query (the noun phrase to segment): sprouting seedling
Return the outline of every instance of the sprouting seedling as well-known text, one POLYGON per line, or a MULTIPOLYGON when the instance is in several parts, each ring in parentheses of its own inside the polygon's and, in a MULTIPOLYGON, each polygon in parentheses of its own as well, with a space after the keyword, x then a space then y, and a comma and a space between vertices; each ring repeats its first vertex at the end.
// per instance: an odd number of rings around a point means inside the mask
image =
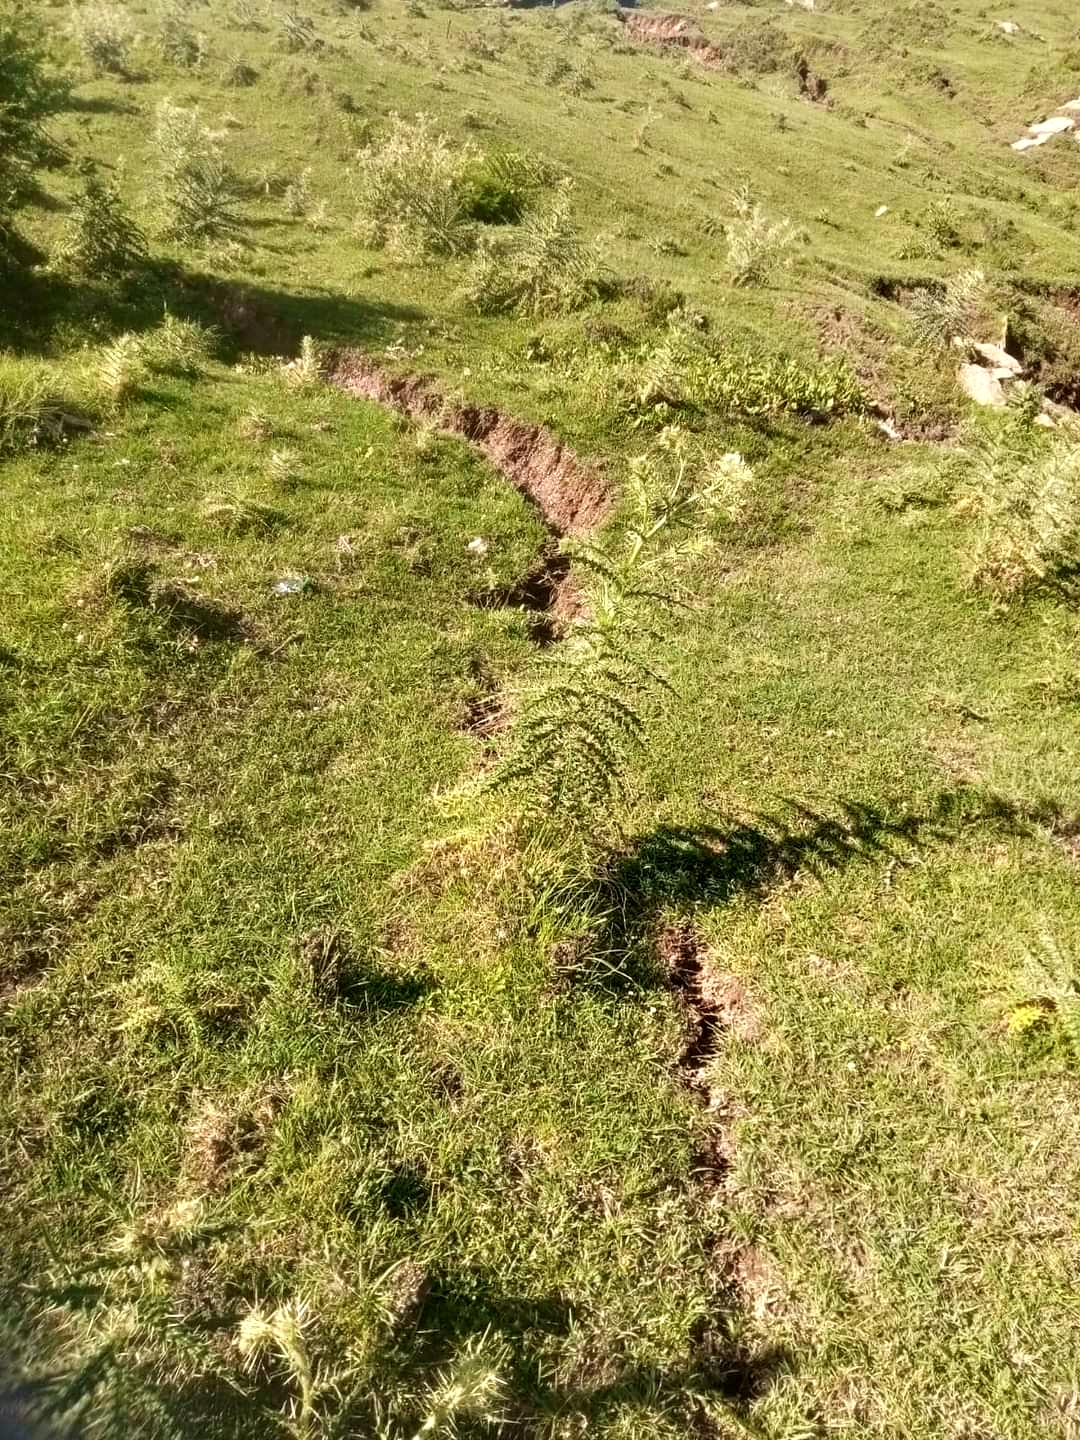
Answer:
POLYGON ((316 1405, 317 1385, 305 1328, 310 1326, 311 1312, 305 1301, 293 1301, 282 1304, 269 1311, 257 1305, 241 1320, 236 1345, 249 1368, 253 1368, 263 1354, 276 1354, 283 1363, 289 1379, 298 1388, 297 1433, 302 1436, 310 1435, 317 1418, 316 1405))
POLYGON ((412 1440, 422 1440, 443 1433, 452 1432, 458 1419, 473 1418, 489 1421, 496 1419, 495 1407, 502 1390, 501 1369, 506 1360, 507 1350, 504 1344, 492 1345, 489 1331, 481 1336, 470 1340, 460 1355, 444 1370, 438 1373, 425 1398, 425 1417, 412 1440))

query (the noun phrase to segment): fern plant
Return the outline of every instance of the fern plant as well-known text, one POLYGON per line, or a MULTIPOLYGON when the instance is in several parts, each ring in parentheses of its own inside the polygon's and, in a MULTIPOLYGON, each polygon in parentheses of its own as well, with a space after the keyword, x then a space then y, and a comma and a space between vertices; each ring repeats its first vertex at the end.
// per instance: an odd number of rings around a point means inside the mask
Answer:
POLYGON ((511 728, 509 748, 490 784, 521 792, 528 813, 541 821, 555 819, 586 829, 600 815, 622 806, 629 795, 634 762, 648 739, 648 707, 672 688, 650 654, 656 635, 653 616, 678 603, 665 581, 670 579, 677 555, 706 541, 706 519, 724 509, 730 514, 752 479, 749 467, 734 453, 704 466, 685 433, 669 426, 649 453, 638 457, 630 466, 627 521, 615 532, 598 540, 565 542, 563 548, 589 580, 590 619, 579 624, 555 654, 544 662, 535 685, 523 695, 511 728))
POLYGON ((66 232, 59 249, 59 258, 64 265, 78 274, 90 277, 119 277, 132 273, 147 261, 147 245, 144 233, 127 211, 116 188, 92 174, 85 179, 81 192, 73 201, 66 232))
POLYGON ((239 194, 238 184, 222 153, 220 146, 202 122, 198 109, 184 109, 166 98, 157 105, 155 125, 157 196, 167 238, 186 243, 201 243, 234 235, 241 229, 241 222, 235 208, 239 194))
POLYGON ((1069 1049, 1075 1062, 1080 1064, 1080 972, 1071 958, 1066 955, 1051 936, 1043 935, 1039 949, 1027 952, 1018 988, 1021 997, 1009 1015, 1010 1028, 1020 1032, 1049 1021, 1054 1025, 1069 1049))

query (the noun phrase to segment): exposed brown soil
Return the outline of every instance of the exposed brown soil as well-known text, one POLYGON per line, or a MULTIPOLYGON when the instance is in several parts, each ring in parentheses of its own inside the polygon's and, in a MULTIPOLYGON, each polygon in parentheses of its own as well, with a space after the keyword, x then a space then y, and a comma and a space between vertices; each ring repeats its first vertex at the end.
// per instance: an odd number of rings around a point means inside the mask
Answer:
POLYGON ((479 738, 488 738, 506 728, 507 716, 501 696, 494 694, 472 697, 463 702, 461 719, 459 729, 463 732, 479 738))
POLYGON ((691 18, 673 13, 635 13, 620 10, 618 13, 627 34, 633 39, 642 43, 679 48, 685 51, 694 59, 708 68, 721 69, 724 63, 724 55, 720 48, 711 44, 691 18))
POLYGON ((495 408, 455 404, 443 396, 429 377, 390 374, 362 352, 350 348, 328 356, 327 379, 348 393, 386 405, 411 418, 433 424, 441 431, 459 436, 474 444, 510 483, 532 501, 553 535, 584 535, 596 528, 610 510, 611 498, 600 474, 580 461, 573 451, 546 428, 514 419, 495 408))
POLYGON ((685 1046, 678 1062, 679 1075, 687 1085, 696 1090, 701 1088, 701 1073, 715 1052, 724 1024, 723 1014, 713 995, 707 991, 703 981, 703 952, 696 933, 688 923, 684 922, 666 927, 659 936, 658 952, 684 1013, 687 1036, 685 1046))
POLYGON ((530 638, 541 648, 546 648, 562 637, 571 623, 585 613, 584 599, 571 571, 569 558, 555 551, 545 556, 523 579, 503 589, 478 593, 473 598, 473 603, 483 609, 516 608, 525 610, 530 615, 530 638))
POLYGON ((193 1110, 186 1129, 185 1148, 182 1165, 184 1175, 198 1190, 209 1192, 222 1189, 238 1170, 256 1162, 265 1147, 269 1131, 280 1106, 280 1097, 271 1089, 251 1104, 232 1109, 209 1097, 203 1097, 193 1110))
POLYGON ((830 103, 827 92, 828 88, 827 81, 812 69, 805 57, 799 57, 796 66, 796 77, 799 83, 799 92, 802 97, 814 103, 827 105, 830 103))

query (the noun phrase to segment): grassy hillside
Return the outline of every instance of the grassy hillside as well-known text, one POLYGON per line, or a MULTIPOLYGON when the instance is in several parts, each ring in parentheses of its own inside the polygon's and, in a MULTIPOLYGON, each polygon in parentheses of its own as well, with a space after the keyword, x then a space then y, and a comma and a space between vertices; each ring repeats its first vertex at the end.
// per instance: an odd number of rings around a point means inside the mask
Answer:
POLYGON ((43 5, 0 0, 0 77, 27 101, 0 114, 0 1142, 3 1411, 47 1434, 645 1437, 1080 1437, 1080 1090, 1080 421, 1080 145, 1070 130, 1021 154, 1011 143, 1080 95, 1080 28, 1066 0, 1028 0, 1013 12, 866 2, 695 6, 686 26, 585 1, 517 10, 422 0, 43 5), (1003 340, 1007 405, 973 406, 957 378, 1003 340))

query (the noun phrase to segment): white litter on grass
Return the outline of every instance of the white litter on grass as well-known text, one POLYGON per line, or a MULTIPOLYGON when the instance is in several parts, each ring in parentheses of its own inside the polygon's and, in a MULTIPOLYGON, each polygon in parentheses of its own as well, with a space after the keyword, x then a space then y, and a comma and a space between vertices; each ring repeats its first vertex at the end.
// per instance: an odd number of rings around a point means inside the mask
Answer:
POLYGON ((884 205, 879 206, 875 213, 875 218, 881 218, 888 213, 889 206, 882 204, 884 205))
POLYGON ((1030 132, 1035 135, 1051 135, 1065 132, 1074 128, 1076 122, 1071 118, 1064 115, 1055 115, 1055 116, 1033 124, 1028 127, 1030 132))
POLYGON ((1021 28, 1015 21, 998 21, 997 28, 1007 35, 1013 36, 1021 33, 1021 28))
MULTIPOLYGON (((1058 114, 1028 126, 1028 134, 1011 143, 1011 148, 1018 152, 1022 152, 1045 143, 1054 136, 1076 130, 1076 122, 1070 115, 1058 114)), ((1080 111, 1080 98, 1065 105, 1063 109, 1080 111)))
POLYGON ((902 440, 902 436, 892 421, 886 418, 879 418, 876 423, 879 429, 892 441, 898 441, 902 440))
POLYGON ((479 557, 485 556, 488 552, 488 543, 481 537, 476 537, 466 545, 467 551, 479 557))

